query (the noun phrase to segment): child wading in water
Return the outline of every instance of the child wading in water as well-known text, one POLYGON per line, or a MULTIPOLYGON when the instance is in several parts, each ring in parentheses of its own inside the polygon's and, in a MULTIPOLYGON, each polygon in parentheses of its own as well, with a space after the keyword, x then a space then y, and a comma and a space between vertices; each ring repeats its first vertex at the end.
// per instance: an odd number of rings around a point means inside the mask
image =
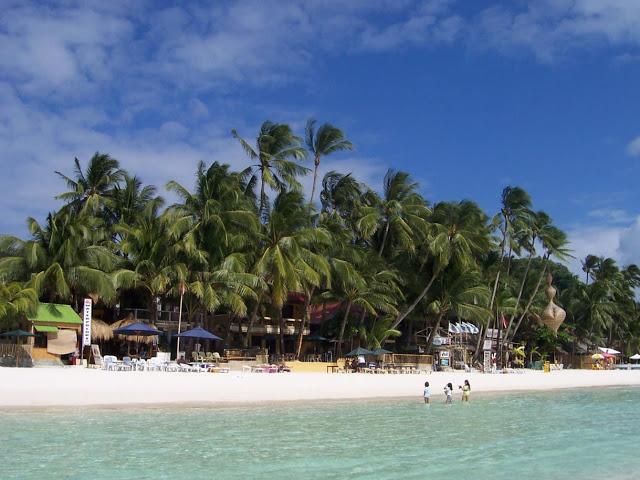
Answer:
POLYGON ((424 402, 425 404, 429 404, 430 403, 431 391, 429 384, 429 382, 425 382, 424 387, 423 398, 424 396, 424 402))
POLYGON ((464 384, 465 385, 458 387, 462 389, 462 402, 469 402, 469 398, 471 389, 470 384, 468 380, 465 380, 464 384))
POLYGON ((448 383, 444 388, 444 392, 446 397, 445 402, 445 404, 452 404, 452 402, 453 388, 452 383, 448 383))

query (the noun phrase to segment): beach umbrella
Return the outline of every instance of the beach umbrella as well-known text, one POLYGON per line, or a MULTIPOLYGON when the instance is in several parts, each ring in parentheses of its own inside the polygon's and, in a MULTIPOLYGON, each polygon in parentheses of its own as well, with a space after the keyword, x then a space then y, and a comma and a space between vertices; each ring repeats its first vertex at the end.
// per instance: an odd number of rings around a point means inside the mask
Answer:
POLYGON ((14 330, 0 334, 1 336, 10 337, 14 337, 17 339, 23 337, 32 337, 35 335, 31 333, 20 329, 16 329, 18 330, 14 330))
POLYGON ((612 355, 616 355, 622 353, 612 348, 598 347, 598 350, 603 353, 605 354, 612 355))
MULTIPOLYGON (((119 339, 137 343, 143 343, 150 344, 157 343, 158 339, 157 335, 124 335, 120 334, 119 339)), ((128 316, 115 322, 110 326, 113 332, 116 333, 116 331, 124 327, 139 323, 134 318, 132 314, 128 316)), ((155 329, 155 325, 151 324, 147 324, 151 327, 155 329)))
POLYGON ((592 359, 596 360, 600 360, 606 357, 603 356, 605 355, 599 354, 601 353, 596 353, 591 356, 592 359))
POLYGON ((630 357, 629 356, 630 360, 640 360, 640 354, 636 354, 634 355, 630 357))
POLYGON ((345 356, 350 357, 356 357, 362 355, 373 355, 373 352, 367 349, 360 347, 358 347, 345 355, 345 356))
POLYGON ((329 341, 327 338, 316 334, 312 335, 310 335, 305 337, 305 340, 308 341, 322 342, 329 341))
POLYGON ((222 340, 222 338, 217 336, 214 334, 200 327, 195 327, 195 328, 188 330, 176 335, 177 337, 184 338, 194 338, 206 340, 222 340))
MULTIPOLYGON (((2 333, 1 336, 8 337, 15 337, 16 341, 16 347, 18 347, 20 338, 32 337, 36 335, 29 332, 19 329, 13 330, 8 332, 2 333)), ((20 349, 16 348, 16 367, 20 366, 19 365, 19 355, 20 349)))
POLYGON ((124 327, 113 330, 113 333, 121 335, 149 336, 154 336, 163 333, 150 325, 141 322, 137 322, 131 324, 124 327))

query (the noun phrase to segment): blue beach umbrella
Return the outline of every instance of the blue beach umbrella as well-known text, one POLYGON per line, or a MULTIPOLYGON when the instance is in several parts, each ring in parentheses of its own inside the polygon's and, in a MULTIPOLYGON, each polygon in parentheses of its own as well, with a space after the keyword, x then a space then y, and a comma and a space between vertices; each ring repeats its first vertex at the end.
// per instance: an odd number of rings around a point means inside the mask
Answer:
POLYGON ((208 340, 222 340, 222 338, 217 336, 214 334, 200 327, 195 327, 195 328, 188 330, 175 336, 182 338, 194 338, 208 340))
POLYGON ((115 330, 114 331, 115 334, 123 335, 144 336, 151 336, 158 335, 164 333, 146 324, 141 322, 137 322, 115 330))

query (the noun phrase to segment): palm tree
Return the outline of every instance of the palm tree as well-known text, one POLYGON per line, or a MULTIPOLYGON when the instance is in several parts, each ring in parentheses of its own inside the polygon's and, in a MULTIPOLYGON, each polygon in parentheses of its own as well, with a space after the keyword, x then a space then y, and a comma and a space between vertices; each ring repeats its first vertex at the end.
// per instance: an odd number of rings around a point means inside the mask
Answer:
POLYGON ((433 341, 442 321, 450 315, 460 320, 466 320, 481 324, 486 324, 491 316, 491 312, 487 307, 491 294, 489 288, 483 284, 479 274, 471 270, 459 270, 455 268, 449 268, 439 279, 436 297, 430 305, 430 310, 436 315, 436 320, 427 341, 427 348, 431 350, 433 341))
POLYGON ((75 157, 74 164, 75 179, 70 177, 58 171, 54 172, 66 182, 69 190, 57 196, 57 198, 65 201, 69 209, 76 214, 86 209, 95 215, 102 214, 104 209, 112 206, 113 202, 114 189, 124 177, 125 173, 119 166, 119 162, 108 155, 96 152, 89 161, 86 171, 83 171, 79 160, 75 157))
POLYGON ((411 252, 415 250, 416 241, 424 237, 428 229, 427 217, 430 212, 423 197, 417 193, 418 184, 411 181, 408 173, 393 170, 389 170, 384 178, 384 189, 383 196, 376 205, 363 208, 361 217, 357 225, 365 238, 371 238, 375 233, 380 232, 378 255, 382 256, 390 236, 393 244, 398 246, 402 251, 411 252))
MULTIPOLYGON (((350 262, 332 257, 331 262, 334 290, 325 294, 325 298, 335 298, 343 301, 343 313, 340 325, 337 347, 337 357, 341 356, 346 328, 353 307, 356 306, 375 317, 380 313, 398 315, 395 307, 396 299, 401 296, 397 283, 397 278, 393 272, 386 270, 377 272, 367 278, 360 273, 360 269, 350 262)), ((392 329, 388 328, 388 333, 393 334, 392 329)), ((360 320, 363 321, 364 314, 360 320)))
POLYGON ((134 225, 120 224, 116 227, 116 231, 122 238, 118 248, 128 257, 127 269, 115 273, 119 284, 126 289, 139 289, 145 292, 151 321, 155 322, 157 318, 156 302, 158 298, 167 293, 173 285, 179 285, 186 282, 188 274, 187 264, 178 258, 183 251, 183 245, 179 238, 171 236, 171 227, 174 222, 170 215, 158 215, 157 206, 151 202, 134 225))
POLYGON ((247 248, 253 236, 257 233, 258 221, 255 209, 250 201, 243 193, 246 186, 243 175, 239 173, 231 172, 229 165, 213 162, 209 168, 201 161, 196 172, 196 187, 193 193, 175 181, 168 182, 166 188, 179 196, 182 201, 171 206, 168 210, 175 213, 177 219, 173 227, 184 235, 188 245, 205 251, 210 255, 209 262, 215 264, 231 254, 247 248))
MULTIPOLYGON (((501 198, 502 206, 500 212, 495 220, 498 224, 502 237, 500 245, 500 263, 496 275, 493 288, 490 306, 492 308, 498 286, 502 264, 507 245, 511 245, 510 236, 514 234, 513 227, 518 221, 523 214, 526 215, 531 205, 531 199, 528 193, 524 189, 517 187, 508 186, 503 189, 501 198)), ((509 258, 511 257, 509 252, 509 258)))
POLYGON ((599 261, 599 257, 592 255, 587 255, 582 262, 582 269, 585 273, 586 277, 585 278, 585 283, 588 284, 590 275, 594 271, 597 266, 599 261))
POLYGON ((0 328, 12 326, 24 319, 26 316, 35 314, 38 303, 38 298, 37 293, 34 288, 24 286, 18 282, 5 283, 0 281, 0 328))
POLYGON ((29 229, 34 239, 27 241, 5 236, 0 241, 0 262, 0 276, 10 281, 29 281, 40 297, 72 303, 77 307, 79 298, 89 294, 100 297, 108 303, 116 297, 116 287, 112 274, 117 268, 120 260, 113 252, 105 230, 100 220, 86 214, 77 215, 62 211, 56 214, 49 214, 45 226, 41 227, 35 219, 29 218, 29 229))
POLYGON ((234 128, 231 132, 233 137, 237 139, 245 152, 253 163, 245 172, 251 174, 250 185, 254 184, 259 180, 260 186, 259 213, 264 216, 267 201, 265 187, 267 186, 279 192, 286 190, 287 188, 300 189, 300 185, 296 177, 307 173, 308 169, 296 162, 306 157, 306 150, 302 147, 300 138, 294 135, 289 125, 264 121, 256 138, 255 148, 247 141, 241 137, 234 128))
POLYGON ((441 202, 434 207, 433 213, 430 219, 432 232, 422 254, 424 258, 420 260, 423 265, 431 264, 431 274, 426 284, 414 300, 395 320, 392 329, 396 329, 405 318, 414 310, 427 294, 435 281, 444 270, 451 265, 461 271, 475 268, 477 257, 489 250, 490 242, 486 216, 475 203, 468 201, 463 201, 458 203, 441 202))
POLYGON ((263 279, 269 287, 269 297, 280 328, 280 353, 285 353, 284 331, 285 326, 282 314, 282 309, 290 292, 301 292, 304 285, 319 287, 324 279, 331 278, 327 261, 323 256, 314 252, 314 245, 330 244, 330 236, 326 230, 316 227, 309 227, 307 212, 302 194, 298 191, 286 191, 279 194, 275 199, 272 210, 269 212, 260 244, 260 252, 253 271, 263 279))
POLYGON ((339 129, 328 123, 323 124, 316 131, 316 120, 310 118, 307 122, 305 132, 305 138, 307 146, 314 158, 314 170, 312 190, 309 202, 309 209, 313 203, 315 195, 317 179, 318 169, 320 165, 321 158, 337 151, 352 150, 353 146, 351 142, 346 139, 344 133, 339 129))
POLYGON ((544 231, 540 231, 538 234, 545 252, 543 256, 543 266, 534 289, 511 334, 511 339, 515 338, 515 336, 522 322, 529 312, 541 285, 547 273, 549 260, 551 256, 561 259, 566 259, 569 255, 569 251, 566 246, 569 242, 565 233, 553 225, 546 225, 544 231))
POLYGON ((157 191, 155 186, 147 185, 143 186, 142 181, 136 176, 131 176, 125 173, 123 177, 122 182, 115 185, 111 194, 113 200, 109 209, 112 216, 112 223, 115 224, 119 222, 130 224, 134 223, 137 217, 142 213, 149 203, 156 203, 158 207, 162 206, 164 202, 162 198, 156 195, 157 191))

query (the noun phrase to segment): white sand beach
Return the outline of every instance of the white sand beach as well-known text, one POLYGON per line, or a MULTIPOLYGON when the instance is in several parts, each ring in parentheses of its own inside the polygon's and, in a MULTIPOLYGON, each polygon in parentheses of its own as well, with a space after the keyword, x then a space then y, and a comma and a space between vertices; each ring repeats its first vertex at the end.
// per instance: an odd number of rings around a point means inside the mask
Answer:
POLYGON ((436 373, 426 375, 409 374, 401 375, 295 373, 270 374, 233 372, 228 374, 148 372, 115 372, 78 368, 40 368, 28 369, 0 368, 0 407, 105 406, 171 404, 237 404, 261 402, 404 397, 421 397, 424 382, 429 381, 436 399, 441 396, 444 385, 451 381, 455 388, 466 379, 470 380, 474 392, 487 392, 560 389, 567 388, 621 386, 640 385, 640 371, 604 371, 570 370, 547 373, 528 371, 522 374, 436 373))

